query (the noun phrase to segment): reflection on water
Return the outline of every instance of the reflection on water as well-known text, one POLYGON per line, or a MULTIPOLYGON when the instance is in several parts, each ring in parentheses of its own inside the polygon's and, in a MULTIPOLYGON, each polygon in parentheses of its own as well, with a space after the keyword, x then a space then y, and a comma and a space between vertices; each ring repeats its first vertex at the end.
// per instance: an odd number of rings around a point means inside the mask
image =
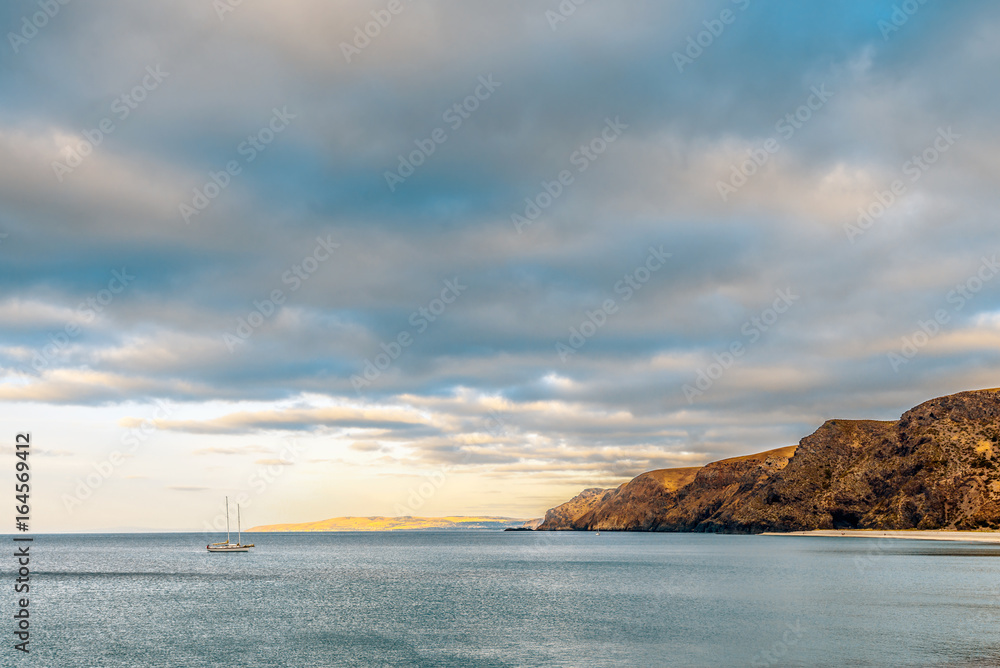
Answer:
POLYGON ((25 666, 470 666, 991 666, 1000 664, 1000 546, 887 539, 610 533, 452 532, 258 534, 248 538, 258 546, 248 554, 208 554, 203 534, 37 536, 32 549, 32 653, 25 666))

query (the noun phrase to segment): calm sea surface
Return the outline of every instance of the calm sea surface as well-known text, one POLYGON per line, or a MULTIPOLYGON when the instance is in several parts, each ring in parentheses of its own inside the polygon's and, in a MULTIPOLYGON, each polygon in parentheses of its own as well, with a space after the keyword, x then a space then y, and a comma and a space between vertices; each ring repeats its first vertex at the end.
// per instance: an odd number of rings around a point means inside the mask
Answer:
MULTIPOLYGON (((208 554, 204 534, 110 535, 37 535, 32 546, 31 657, 13 656, 11 614, 6 619, 0 665, 64 668, 194 666, 287 666, 299 668, 343 666, 437 666, 464 667, 549 666, 1000 666, 1000 546, 894 540, 664 534, 485 532, 395 532, 316 534, 244 534, 258 545, 250 554, 208 554)), ((12 548, 0 562, 4 610, 14 611, 12 548)))

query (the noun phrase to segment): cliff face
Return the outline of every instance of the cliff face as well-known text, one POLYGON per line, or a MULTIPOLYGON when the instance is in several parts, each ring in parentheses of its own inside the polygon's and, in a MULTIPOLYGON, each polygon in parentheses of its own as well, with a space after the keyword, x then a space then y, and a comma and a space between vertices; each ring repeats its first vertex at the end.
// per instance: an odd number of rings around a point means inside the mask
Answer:
POLYGON ((673 503, 676 492, 692 482, 701 469, 700 467, 655 470, 641 474, 591 505, 587 512, 578 517, 569 528, 591 527, 600 529, 619 530, 650 530, 655 528, 658 515, 664 507, 668 507, 673 503))
POLYGON ((538 530, 569 530, 575 528, 574 524, 578 518, 585 514, 593 507, 616 491, 612 489, 588 488, 568 501, 547 511, 538 530))
MULTIPOLYGON (((696 471, 692 479, 670 491, 651 485, 650 472, 590 502, 588 509, 560 528, 588 529, 745 532, 848 528, 909 529, 1000 527, 1000 390, 980 390, 930 400, 905 413, 899 421, 831 420, 793 447, 712 463, 696 471)), ((539 529, 551 529, 548 516, 539 529)))
POLYGON ((720 517, 733 510, 739 509, 746 499, 757 497, 774 476, 787 467, 796 451, 795 445, 752 455, 728 459, 706 465, 690 484, 677 492, 677 503, 666 509, 657 522, 655 529, 681 531, 715 531, 726 530, 720 517))
POLYGON ((1000 518, 1000 476, 994 456, 1000 425, 1000 392, 990 390, 962 393, 929 401, 905 413, 897 422, 851 421, 829 421, 803 441, 783 474, 772 479, 763 493, 722 520, 750 530, 763 519, 767 528, 868 528, 901 529, 972 528, 995 525, 1000 518), (770 511, 764 509, 764 501, 770 501, 770 511))

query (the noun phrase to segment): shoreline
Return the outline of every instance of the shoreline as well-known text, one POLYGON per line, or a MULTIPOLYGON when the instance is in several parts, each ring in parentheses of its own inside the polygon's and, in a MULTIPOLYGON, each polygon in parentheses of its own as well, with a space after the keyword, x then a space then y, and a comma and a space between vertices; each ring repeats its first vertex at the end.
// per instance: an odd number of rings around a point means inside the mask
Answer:
POLYGON ((1000 531, 964 531, 942 530, 884 530, 862 529, 846 529, 844 530, 820 530, 785 532, 765 532, 759 535, 770 536, 841 537, 858 538, 879 538, 946 541, 990 543, 1000 544, 1000 531))

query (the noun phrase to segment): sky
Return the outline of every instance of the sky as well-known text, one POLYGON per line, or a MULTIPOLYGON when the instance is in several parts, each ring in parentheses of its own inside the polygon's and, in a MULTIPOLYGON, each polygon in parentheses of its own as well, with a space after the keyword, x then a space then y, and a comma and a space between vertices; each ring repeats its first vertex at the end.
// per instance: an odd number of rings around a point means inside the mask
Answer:
POLYGON ((14 434, 31 432, 33 531, 204 530, 220 526, 226 496, 240 501, 247 526, 371 515, 536 517, 585 488, 615 486, 647 469, 686 466, 793 444, 831 417, 893 419, 925 399, 1000 384, 1000 314, 997 218, 1000 133, 996 79, 1000 57, 1000 4, 974 1, 702 2, 191 0, 166 3, 16 1, 0 13, 0 418, 3 460, 14 471, 14 434))

